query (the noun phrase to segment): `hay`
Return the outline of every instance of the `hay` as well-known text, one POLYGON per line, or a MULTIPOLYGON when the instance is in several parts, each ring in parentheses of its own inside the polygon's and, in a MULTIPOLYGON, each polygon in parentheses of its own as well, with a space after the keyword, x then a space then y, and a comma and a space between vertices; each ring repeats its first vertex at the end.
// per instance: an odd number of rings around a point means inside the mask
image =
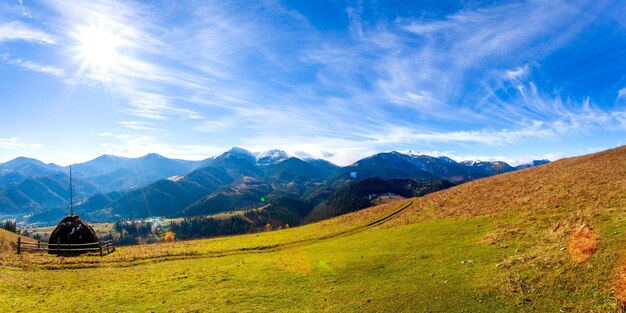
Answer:
MULTIPOLYGON (((67 216, 58 224, 49 237, 49 243, 52 245, 56 245, 58 240, 62 244, 79 244, 98 243, 99 241, 94 229, 89 225, 81 220, 78 215, 70 215, 72 216, 67 216)), ((48 251, 51 254, 57 254, 56 247, 57 246, 51 246, 48 251)), ((72 251, 71 254, 82 253, 78 251, 72 251)))

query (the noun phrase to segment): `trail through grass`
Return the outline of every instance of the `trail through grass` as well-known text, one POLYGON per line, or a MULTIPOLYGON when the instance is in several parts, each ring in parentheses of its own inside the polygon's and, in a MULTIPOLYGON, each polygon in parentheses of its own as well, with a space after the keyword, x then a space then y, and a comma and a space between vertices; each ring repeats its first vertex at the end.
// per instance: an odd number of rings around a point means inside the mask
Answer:
POLYGON ((619 280, 625 276, 626 240, 626 146, 593 155, 563 160, 535 168, 474 181, 420 198, 386 204, 311 225, 266 233, 121 248, 113 254, 103 257, 83 256, 72 258, 32 254, 0 253, 0 311, 44 312, 49 311, 114 311, 317 312, 615 312, 621 305, 616 295, 626 294, 619 280), (585 239, 571 247, 582 248, 585 258, 577 259, 569 251, 572 238, 585 239), (586 224, 594 233, 575 235, 586 224))
MULTIPOLYGON (((0 309, 17 308, 23 311, 69 310, 136 311, 190 311, 194 310, 224 312, 258 311, 267 312, 279 310, 308 312, 329 311, 386 311, 392 308, 407 311, 426 311, 435 309, 456 308, 460 311, 474 311, 478 308, 488 311, 500 306, 499 300, 489 296, 487 286, 498 255, 490 253, 491 247, 476 244, 491 224, 483 220, 477 220, 470 223, 448 220, 379 230, 378 225, 395 216, 411 202, 396 207, 375 219, 346 228, 335 225, 340 229, 332 234, 316 233, 323 236, 296 240, 292 236, 300 231, 296 229, 263 234, 187 242, 202 247, 205 252, 218 250, 230 243, 245 241, 249 247, 263 247, 263 236, 271 236, 283 244, 269 249, 244 250, 239 254, 225 254, 219 257, 208 254, 177 260, 160 260, 156 262, 120 262, 127 266, 119 267, 120 261, 103 262, 92 268, 45 270, 4 269, 0 279, 1 291, 0 309), (84 288, 85 284, 93 284, 93 288, 84 288)), ((308 231, 321 230, 317 227, 309 227, 308 231)), ((120 255, 130 251, 120 249, 120 255)))

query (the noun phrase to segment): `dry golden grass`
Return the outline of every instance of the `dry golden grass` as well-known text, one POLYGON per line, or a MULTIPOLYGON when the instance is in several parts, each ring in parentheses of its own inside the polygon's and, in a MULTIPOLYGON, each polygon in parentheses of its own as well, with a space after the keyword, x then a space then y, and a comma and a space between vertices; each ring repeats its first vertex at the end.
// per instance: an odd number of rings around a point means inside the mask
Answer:
POLYGON ((537 167, 474 181, 416 199, 411 207, 404 211, 395 219, 381 226, 387 228, 449 218, 462 221, 468 221, 480 218, 497 221, 494 227, 481 238, 481 244, 499 249, 514 248, 514 254, 504 255, 495 265, 501 275, 493 276, 493 286, 497 286, 500 293, 516 300, 518 304, 537 309, 558 305, 564 310, 585 311, 581 308, 601 311, 614 308, 616 295, 623 294, 620 299, 626 300, 626 261, 620 266, 620 258, 626 260, 625 226, 626 219, 626 146, 601 152, 574 158, 568 158, 537 167), (573 299, 588 299, 587 305, 582 306, 573 304, 573 299), (555 288, 563 290, 560 296, 551 293, 555 288), (586 228, 581 229, 580 225, 593 225, 593 230, 586 228), (616 271, 621 279, 614 280, 612 276, 616 271), (579 266, 581 261, 587 266, 579 266))
POLYGON ((467 218, 479 216, 502 217, 570 212, 595 212, 617 207, 626 207, 626 158, 626 145, 618 148, 580 157, 564 159, 537 167, 473 181, 442 191, 427 195, 414 203, 413 207, 406 211, 391 224, 408 224, 434 217, 448 217, 467 218))
POLYGON ((8 252, 12 249, 11 244, 12 243, 16 243, 18 237, 21 237, 21 240, 27 242, 36 242, 36 241, 30 238, 23 236, 19 236, 19 235, 8 231, 4 229, 0 229, 0 252, 8 252))
POLYGON ((574 233, 570 239, 569 243, 568 248, 569 253, 573 261, 577 263, 582 263, 586 261, 596 252, 597 248, 597 235, 588 225, 584 225, 574 233))
POLYGON ((105 266, 127 267, 142 264, 184 259, 222 257, 235 254, 256 253, 262 251, 273 251, 306 243, 321 241, 355 233, 371 227, 375 227, 379 224, 372 221, 387 220, 389 215, 404 209, 409 205, 411 200, 378 206, 366 212, 356 212, 315 224, 287 229, 291 235, 286 237, 284 231, 270 231, 263 234, 253 234, 194 240, 165 242, 147 245, 126 246, 117 248, 115 252, 100 258, 97 253, 68 257, 49 255, 41 252, 17 254, 13 251, 5 253, 0 253, 0 266, 28 269, 68 269, 93 268, 105 266))
MULTIPOLYGON (((170 303, 179 299, 186 304, 197 304, 206 298, 206 290, 226 291, 225 300, 241 294, 247 309, 267 294, 242 294, 247 290, 277 290, 274 301, 304 290, 302 299, 288 298, 288 312, 296 304, 304 311, 417 311, 517 312, 614 312, 626 297, 626 146, 582 157, 561 160, 547 165, 475 181, 420 198, 385 204, 318 223, 292 229, 231 237, 124 247, 105 257, 80 256, 72 258, 35 254, 0 253, 0 265, 11 275, 2 282, 10 286, 1 291, 24 299, 25 292, 17 286, 37 284, 43 286, 75 276, 78 269, 98 277, 104 273, 120 279, 103 281, 110 294, 128 296, 142 293, 129 291, 128 286, 135 284, 134 290, 143 290, 145 283, 160 287, 167 282, 172 289, 191 288, 193 294, 162 295, 170 303), (350 303, 350 307, 305 306, 311 300, 310 283, 330 291, 338 304, 350 303), (228 271, 237 274, 230 277, 254 277, 249 281, 232 284, 222 280, 212 285, 205 285, 204 271, 228 271), (364 310, 359 295, 369 287, 375 287, 372 296, 386 295, 380 306, 364 310), (166 279, 175 267, 196 273, 188 278, 199 277, 195 286, 166 279), (571 252, 577 249, 584 258, 594 252, 582 265, 572 260, 571 252), (592 229, 579 226, 592 224, 592 229)), ((37 297, 32 297, 30 309, 41 307, 37 297)), ((232 303, 226 303, 215 311, 233 310, 232 303)), ((312 303, 326 303, 333 298, 325 296, 312 303)), ((128 298, 133 305, 145 300, 128 298)), ((75 309, 75 302, 67 306, 75 309)))
POLYGON ((622 312, 626 311, 626 260, 622 260, 621 264, 617 268, 615 280, 613 287, 613 289, 618 300, 621 302, 620 305, 622 312))

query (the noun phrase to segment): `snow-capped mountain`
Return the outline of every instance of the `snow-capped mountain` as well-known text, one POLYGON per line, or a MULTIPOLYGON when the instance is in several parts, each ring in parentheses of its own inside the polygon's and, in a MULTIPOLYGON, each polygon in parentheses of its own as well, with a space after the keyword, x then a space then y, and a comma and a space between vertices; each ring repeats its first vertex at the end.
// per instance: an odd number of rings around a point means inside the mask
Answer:
POLYGON ((288 159, 289 158, 288 154, 281 150, 274 149, 263 152, 256 154, 256 164, 259 166, 264 167, 269 165, 278 163, 288 159))
POLYGON ((489 175, 494 175, 514 171, 517 169, 511 166, 505 162, 501 161, 492 161, 470 160, 466 160, 466 161, 459 162, 469 168, 479 170, 489 175))

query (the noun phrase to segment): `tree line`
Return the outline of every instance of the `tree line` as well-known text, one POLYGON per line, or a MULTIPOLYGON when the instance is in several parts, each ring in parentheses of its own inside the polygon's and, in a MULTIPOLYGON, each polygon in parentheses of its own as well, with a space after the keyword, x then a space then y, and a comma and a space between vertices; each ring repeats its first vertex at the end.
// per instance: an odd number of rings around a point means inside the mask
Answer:
POLYGON ((4 222, 0 223, 0 228, 2 228, 11 232, 18 233, 18 230, 16 220, 5 220, 4 222))
POLYGON ((248 210, 239 215, 235 215, 225 218, 218 218, 203 216, 186 218, 179 222, 171 222, 170 229, 175 234, 177 239, 186 239, 201 238, 258 232, 287 228, 300 225, 304 222, 304 218, 311 212, 312 206, 307 202, 286 197, 277 197, 270 200, 270 203, 262 209, 258 209, 248 210))
POLYGON ((138 222, 121 220, 114 223, 113 229, 116 234, 115 238, 112 234, 108 235, 116 242, 116 244, 121 246, 126 245, 131 245, 141 243, 154 243, 160 240, 165 231, 163 227, 160 224, 147 221, 138 222))

